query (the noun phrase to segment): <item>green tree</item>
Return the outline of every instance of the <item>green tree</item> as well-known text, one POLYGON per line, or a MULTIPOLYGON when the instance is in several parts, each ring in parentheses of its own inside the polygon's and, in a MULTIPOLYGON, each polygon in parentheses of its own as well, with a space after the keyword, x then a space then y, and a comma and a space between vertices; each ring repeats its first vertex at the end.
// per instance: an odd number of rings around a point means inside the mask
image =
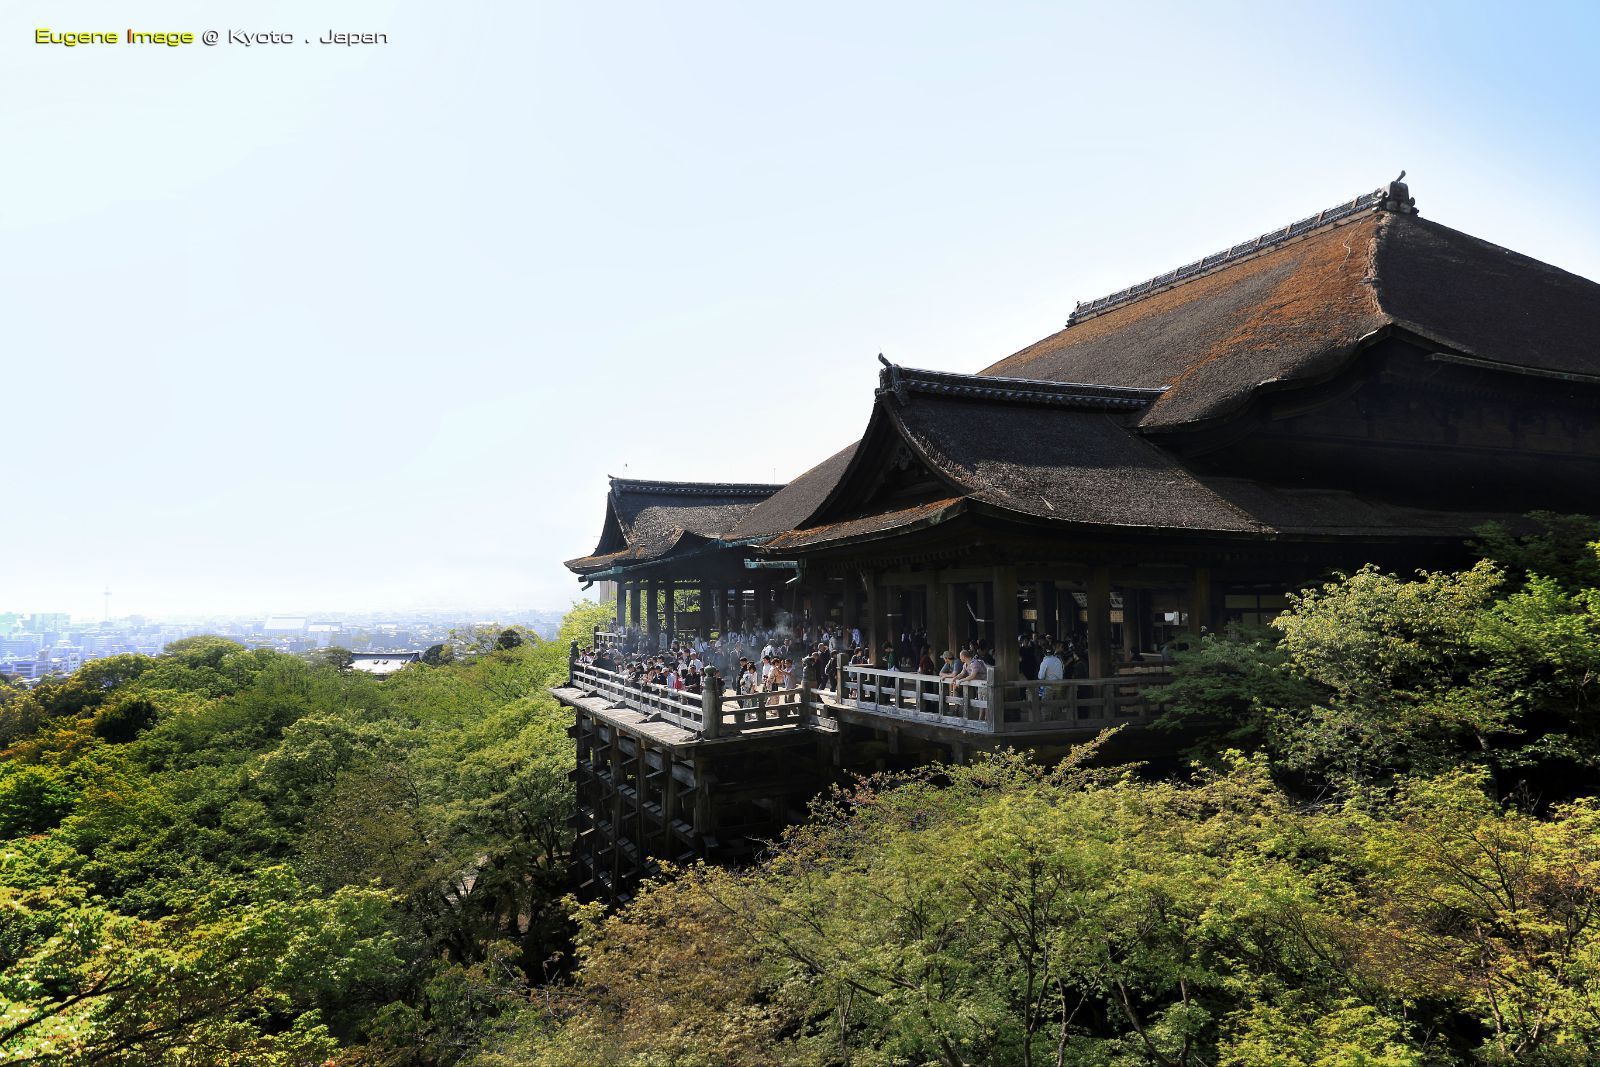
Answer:
POLYGON ((1600 540, 1600 517, 1536 511, 1527 515, 1525 531, 1514 532, 1498 521, 1477 528, 1479 550, 1515 581, 1520 582, 1536 575, 1551 579, 1567 591, 1600 587, 1600 561, 1592 547, 1600 540))

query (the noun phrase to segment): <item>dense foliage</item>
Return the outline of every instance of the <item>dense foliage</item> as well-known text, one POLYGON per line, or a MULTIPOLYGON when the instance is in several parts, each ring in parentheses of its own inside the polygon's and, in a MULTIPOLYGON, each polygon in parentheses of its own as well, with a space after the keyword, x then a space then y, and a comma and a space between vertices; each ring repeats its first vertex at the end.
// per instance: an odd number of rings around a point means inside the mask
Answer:
POLYGON ((752 869, 671 869, 616 911, 563 898, 572 752, 565 716, 542 691, 564 668, 566 643, 605 611, 578 609, 555 645, 486 631, 380 683, 349 671, 336 653, 307 661, 194 638, 157 657, 114 657, 42 686, 0 692, 0 1061, 71 1064, 468 1065, 1021 1065, 1027 1067, 1395 1067, 1467 1064, 1573 1067, 1600 1062, 1600 563, 1594 521, 1539 515, 1534 533, 1484 530, 1482 562, 1461 571, 1398 576, 1367 568, 1296 595, 1272 629, 1210 636, 1180 657, 1151 753, 1184 749, 1186 758, 1112 767, 1102 739, 1049 767, 1013 754, 857 781, 832 792, 752 869))
MULTIPOLYGON (((569 938, 564 893, 572 753, 565 717, 544 689, 566 667, 565 643, 532 642, 514 631, 497 632, 477 646, 377 681, 330 654, 304 660, 207 637, 179 641, 158 657, 126 655, 92 662, 67 679, 0 692, 0 1061, 17 1063, 204 1064, 443 1063, 457 1058, 483 1017, 463 1000, 486 971, 509 973, 522 989, 557 957, 569 938)), ((592 625, 597 608, 570 617, 573 634, 592 625)))
POLYGON ((1196 761, 1188 769, 1103 767, 1093 744, 1051 769, 1008 755, 967 766, 873 778, 834 795, 751 871, 673 871, 617 912, 578 908, 578 970, 561 998, 548 997, 498 1036, 479 1063, 1073 1065, 1077 1067, 1392 1067, 1455 1064, 1579 1065, 1600 1062, 1600 731, 1600 582, 1594 521, 1539 515, 1534 535, 1484 530, 1485 561, 1463 571, 1399 577, 1368 568, 1299 594, 1271 630, 1210 636, 1180 658, 1164 725, 1196 761))
POLYGON ((613 916, 583 912, 577 998, 569 1016, 519 1046, 521 1062, 673 1064, 861 1064, 1282 1065, 1484 1063, 1591 1064, 1600 1045, 1600 908, 1600 809, 1586 799, 1539 818, 1491 802, 1476 771, 1407 780, 1392 792, 1314 808, 1297 804, 1273 783, 1264 759, 1236 758, 1183 784, 1089 767, 1081 757, 1049 772, 1009 757, 947 772, 873 781, 836 797, 757 869, 739 874, 701 867, 661 884, 613 916))

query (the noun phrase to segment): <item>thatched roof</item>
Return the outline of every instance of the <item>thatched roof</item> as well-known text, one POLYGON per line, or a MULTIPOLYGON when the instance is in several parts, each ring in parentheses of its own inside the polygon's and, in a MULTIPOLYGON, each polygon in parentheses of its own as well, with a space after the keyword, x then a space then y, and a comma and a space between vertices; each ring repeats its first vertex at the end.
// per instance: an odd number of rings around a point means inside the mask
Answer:
POLYGON ((1165 431, 1213 423, 1239 411, 1262 385, 1321 380, 1339 371, 1371 340, 1392 329, 1408 331, 1452 352, 1507 371, 1600 380, 1600 284, 1404 211, 1367 209, 1251 249, 1207 267, 1200 264, 1163 285, 1158 278, 1131 292, 1082 306, 1068 327, 988 367, 983 375, 1167 389, 1140 422, 1144 430, 1165 431))

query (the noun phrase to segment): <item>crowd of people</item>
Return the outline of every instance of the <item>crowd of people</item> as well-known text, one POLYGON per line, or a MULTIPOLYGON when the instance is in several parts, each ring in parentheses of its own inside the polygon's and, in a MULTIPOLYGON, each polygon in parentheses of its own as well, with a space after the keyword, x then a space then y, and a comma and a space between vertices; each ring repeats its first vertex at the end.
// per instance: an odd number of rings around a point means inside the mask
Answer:
MULTIPOLYGON (((628 685, 700 694, 714 672, 724 693, 751 694, 779 692, 799 687, 804 679, 816 687, 837 691, 842 666, 859 666, 939 677, 949 685, 986 681, 997 661, 992 645, 976 638, 959 648, 945 650, 936 657, 925 631, 906 631, 874 653, 863 644, 861 630, 830 624, 822 626, 734 631, 709 639, 697 636, 673 640, 632 629, 613 634, 598 634, 594 645, 579 650, 578 663, 621 675, 628 685)), ((1089 677, 1081 638, 1058 639, 1029 632, 1018 637, 1018 670, 1023 679, 1047 681, 1089 677)))

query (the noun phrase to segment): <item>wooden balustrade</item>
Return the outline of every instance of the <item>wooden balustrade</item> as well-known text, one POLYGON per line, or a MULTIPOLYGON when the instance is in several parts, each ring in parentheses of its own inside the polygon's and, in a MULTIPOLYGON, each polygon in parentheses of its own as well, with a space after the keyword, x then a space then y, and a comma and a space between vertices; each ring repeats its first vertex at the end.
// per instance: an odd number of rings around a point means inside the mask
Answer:
POLYGON ((858 711, 984 733, 1015 733, 1093 730, 1126 723, 1148 723, 1159 710, 1143 695, 1146 688, 1168 683, 1167 675, 1147 674, 1090 679, 946 682, 935 676, 849 665, 843 669, 838 700, 858 711))
MULTIPOLYGON (((706 733, 702 695, 653 685, 630 686, 625 675, 582 664, 573 667, 572 681, 575 686, 622 706, 697 733, 706 733)), ((721 702, 721 720, 719 734, 732 734, 751 729, 800 724, 806 717, 805 694, 800 688, 749 694, 724 693, 721 702)))
POLYGON ((1156 716, 1160 708, 1146 696, 1146 689, 1168 684, 1170 675, 1146 673, 1095 679, 1067 679, 1056 681, 1002 681, 995 686, 1003 710, 998 730, 1005 733, 1056 732, 1064 730, 1098 730, 1117 725, 1150 723, 1156 716))
POLYGON ((993 732, 990 715, 993 704, 993 687, 986 681, 947 683, 936 676, 859 666, 846 666, 841 669, 838 699, 857 710, 894 718, 926 722, 983 732, 993 732))
MULTIPOLYGON (((1144 691, 1171 681, 1166 674, 1144 674, 1088 679, 947 682, 936 676, 858 666, 845 666, 834 699, 853 710, 887 718, 945 726, 973 732, 1015 734, 1095 731, 1116 725, 1149 723, 1159 711, 1144 691)), ((697 733, 706 733, 702 696, 657 686, 630 686, 624 675, 579 664, 573 668, 573 685, 614 703, 697 733)), ((718 735, 731 735, 747 730, 797 725, 815 718, 814 694, 801 688, 751 694, 723 693, 718 735)))

